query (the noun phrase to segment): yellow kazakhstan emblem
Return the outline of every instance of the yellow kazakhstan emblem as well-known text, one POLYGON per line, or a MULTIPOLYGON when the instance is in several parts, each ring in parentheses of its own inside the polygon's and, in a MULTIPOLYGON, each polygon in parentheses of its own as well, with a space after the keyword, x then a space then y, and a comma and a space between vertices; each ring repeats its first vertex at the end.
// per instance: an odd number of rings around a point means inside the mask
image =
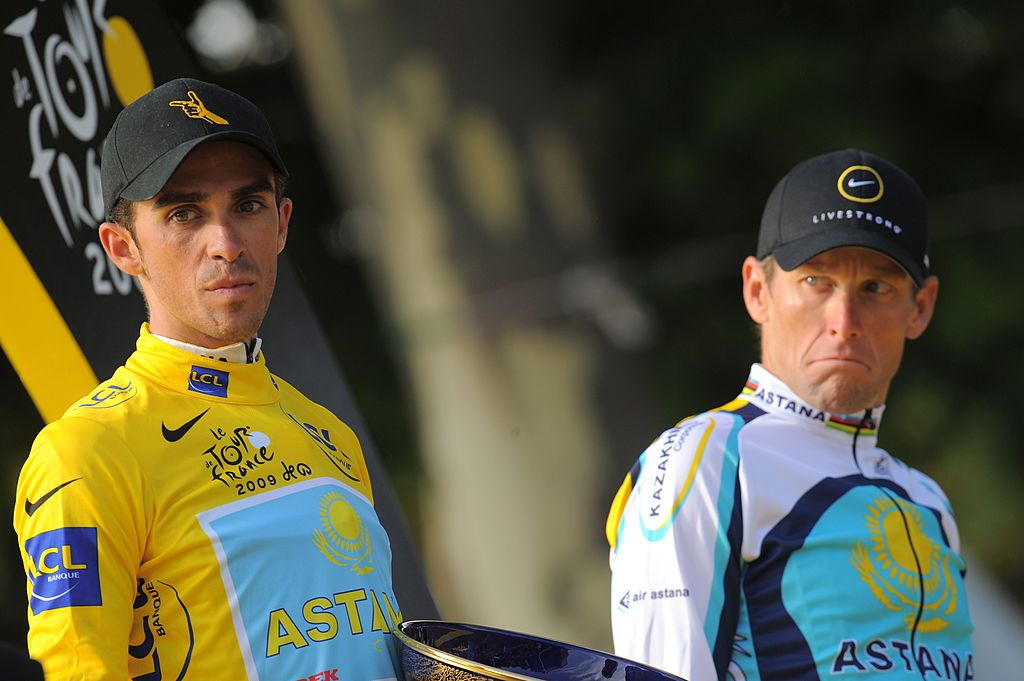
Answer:
POLYGON ((924 605, 917 631, 930 632, 941 630, 950 624, 948 617, 956 613, 958 597, 957 587, 950 570, 949 557, 941 558, 941 547, 929 538, 925 531, 920 512, 916 507, 901 500, 880 496, 869 508, 869 512, 865 519, 870 536, 870 547, 865 547, 859 540, 851 552, 851 562, 878 601, 890 610, 902 612, 908 631, 913 628, 920 602, 923 583, 924 605))
POLYGON ((321 499, 320 506, 321 529, 314 530, 313 542, 317 547, 330 561, 358 575, 364 575, 373 571, 371 538, 359 515, 340 493, 330 492, 321 499))

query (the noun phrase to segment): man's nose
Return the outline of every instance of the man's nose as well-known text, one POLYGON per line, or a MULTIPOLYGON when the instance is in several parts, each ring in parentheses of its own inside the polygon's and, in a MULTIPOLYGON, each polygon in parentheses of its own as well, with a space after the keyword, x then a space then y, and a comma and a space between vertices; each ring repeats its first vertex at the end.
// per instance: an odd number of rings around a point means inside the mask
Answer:
POLYGON ((843 338, 853 338, 859 336, 862 331, 860 320, 860 312, 856 298, 852 293, 840 289, 835 291, 828 304, 827 311, 827 320, 830 334, 843 338))
POLYGON ((244 253, 244 243, 240 235, 239 228, 233 224, 229 217, 221 217, 210 222, 206 227, 208 231, 207 240, 207 251, 210 258, 233 262, 244 253))

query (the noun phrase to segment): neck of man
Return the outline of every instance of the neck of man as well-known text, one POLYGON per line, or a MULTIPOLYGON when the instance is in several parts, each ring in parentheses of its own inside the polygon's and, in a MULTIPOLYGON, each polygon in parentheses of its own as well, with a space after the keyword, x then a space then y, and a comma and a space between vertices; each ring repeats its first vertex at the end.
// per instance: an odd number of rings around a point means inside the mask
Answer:
POLYGON ((153 333, 153 336, 168 344, 187 352, 211 359, 232 363, 254 363, 257 359, 261 350, 262 340, 258 337, 216 348, 209 348, 153 333))

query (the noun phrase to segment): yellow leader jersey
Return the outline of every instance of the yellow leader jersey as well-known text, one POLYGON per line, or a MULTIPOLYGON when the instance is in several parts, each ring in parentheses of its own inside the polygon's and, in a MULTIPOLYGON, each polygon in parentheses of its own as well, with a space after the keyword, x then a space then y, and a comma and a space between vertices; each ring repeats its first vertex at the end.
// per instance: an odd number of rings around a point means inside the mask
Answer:
POLYGON ((358 439, 349 427, 267 370, 262 354, 251 364, 226 363, 192 354, 153 337, 144 325, 136 350, 114 375, 39 434, 19 478, 14 521, 28 577, 30 655, 43 663, 48 681, 261 679, 265 681, 371 681, 395 678, 393 625, 401 619, 392 588, 390 544, 374 510, 370 482, 358 439))

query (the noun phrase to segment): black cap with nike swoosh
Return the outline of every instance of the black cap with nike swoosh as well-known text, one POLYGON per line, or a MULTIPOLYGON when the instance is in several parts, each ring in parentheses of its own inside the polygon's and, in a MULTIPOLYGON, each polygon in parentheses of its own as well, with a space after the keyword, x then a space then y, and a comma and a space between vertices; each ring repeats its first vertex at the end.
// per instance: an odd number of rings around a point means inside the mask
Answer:
POLYGON ((926 199, 916 182, 896 165, 869 153, 852 148, 811 158, 795 166, 774 188, 765 207, 760 228, 757 257, 762 259, 771 254, 782 269, 789 271, 826 250, 847 246, 857 246, 879 251, 897 262, 919 286, 929 272, 928 250, 929 236, 926 199))
POLYGON ((220 86, 190 78, 179 78, 160 85, 132 102, 119 113, 104 142, 101 166, 101 180, 105 213, 109 217, 117 199, 147 200, 159 193, 183 160, 198 144, 215 140, 234 140, 248 143, 262 152, 278 172, 287 175, 287 170, 278 152, 275 139, 268 122, 260 109, 247 99, 220 86))

